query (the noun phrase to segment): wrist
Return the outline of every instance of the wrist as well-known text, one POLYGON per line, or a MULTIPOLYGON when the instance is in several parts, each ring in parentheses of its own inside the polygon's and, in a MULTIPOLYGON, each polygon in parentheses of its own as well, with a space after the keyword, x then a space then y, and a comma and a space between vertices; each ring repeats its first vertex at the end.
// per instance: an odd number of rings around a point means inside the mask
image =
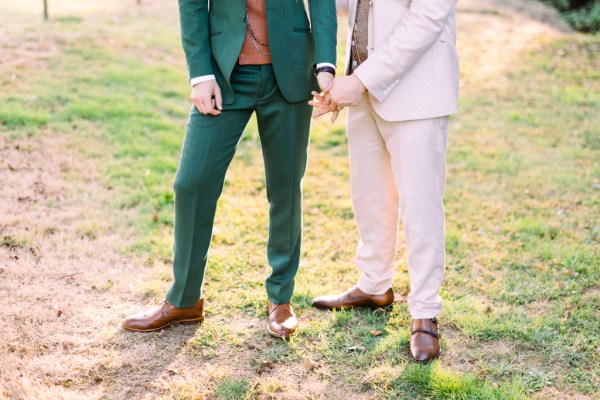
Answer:
POLYGON ((190 85, 193 87, 200 83, 213 80, 216 80, 216 77, 213 75, 203 75, 205 76, 200 76, 190 79, 190 85))
POLYGON ((216 80, 210 80, 206 81, 198 82, 192 85, 192 89, 197 87, 204 86, 210 86, 216 84, 216 80))
POLYGON ((352 78, 353 78, 356 84, 359 89, 360 93, 364 92, 366 89, 365 85, 364 85, 358 77, 354 74, 353 74, 349 76, 352 78))

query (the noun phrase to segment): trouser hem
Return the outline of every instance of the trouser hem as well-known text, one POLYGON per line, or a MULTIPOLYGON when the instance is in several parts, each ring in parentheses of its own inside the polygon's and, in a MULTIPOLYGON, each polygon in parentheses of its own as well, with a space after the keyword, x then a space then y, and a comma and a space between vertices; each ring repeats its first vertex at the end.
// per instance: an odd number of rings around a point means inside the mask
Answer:
POLYGON ((358 282, 357 287, 363 292, 370 295, 380 295, 386 293, 392 286, 392 280, 387 280, 377 284, 373 284, 369 282, 365 282, 365 278, 361 277, 358 282))
POLYGON ((202 297, 201 296, 197 299, 196 300, 191 302, 182 300, 178 301, 174 300, 170 295, 167 295, 166 298, 167 301, 177 308, 190 308, 196 305, 200 299, 202 297))

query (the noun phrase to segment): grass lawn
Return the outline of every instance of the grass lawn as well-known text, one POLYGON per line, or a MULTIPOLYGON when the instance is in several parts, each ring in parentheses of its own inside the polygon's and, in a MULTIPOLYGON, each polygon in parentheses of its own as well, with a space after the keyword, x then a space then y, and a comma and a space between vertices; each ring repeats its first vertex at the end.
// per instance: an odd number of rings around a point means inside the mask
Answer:
MULTIPOLYGON (((471 79, 483 65, 469 55, 479 52, 471 28, 463 26, 459 47, 465 80, 459 115, 451 117, 446 198, 448 269, 442 291, 445 302, 441 319, 443 354, 428 366, 410 362, 407 350, 410 319, 405 301, 397 302, 391 310, 321 312, 310 307, 313 296, 348 289, 360 276, 352 261, 357 239, 349 193, 349 166, 343 118, 333 125, 322 119, 313 124, 309 163, 305 186, 303 257, 293 300, 302 326, 290 342, 271 340, 264 331, 266 262, 267 206, 262 159, 255 121, 247 127, 228 175, 218 210, 205 287, 207 320, 199 328, 176 328, 161 334, 157 342, 171 340, 169 335, 190 334, 177 350, 179 369, 157 386, 147 386, 132 369, 128 380, 115 376, 130 371, 122 366, 105 371, 102 380, 95 383, 100 398, 245 399, 249 398, 480 399, 596 399, 600 378, 600 37, 569 33, 537 39, 511 57, 508 68, 481 79, 471 79), (182 372, 186 365, 203 366, 195 377, 182 372)), ((47 25, 20 2, 10 1, 1 9, 0 48, 7 57, 0 67, 0 136, 10 144, 45 135, 61 136, 98 174, 100 183, 110 195, 100 198, 102 216, 83 221, 80 229, 90 242, 112 231, 125 238, 116 250, 123 259, 136 259, 148 267, 138 276, 122 276, 131 282, 130 311, 161 301, 170 284, 173 217, 173 181, 190 104, 183 54, 180 48, 177 13, 173 3, 150 2, 139 9, 113 1, 89 5, 94 9, 58 7, 47 25)), ((404 299, 409 291, 404 242, 401 237, 394 289, 404 299)), ((73 379, 64 389, 75 393, 89 389, 90 381, 73 379)), ((128 341, 149 340, 118 332, 124 339, 112 348, 125 349, 128 341)), ((19 239, 2 235, 1 247, 19 247, 19 239)), ((84 178, 80 170, 64 173, 74 184, 84 178)), ((167 366, 149 363, 147 368, 162 374, 167 366)), ((160 349, 149 345, 148 352, 161 359, 160 349)), ((36 370, 23 372, 36 384, 36 370)), ((345 34, 341 31, 339 49, 343 53, 345 34)), ((494 13, 481 13, 480 18, 497 18, 494 13)))

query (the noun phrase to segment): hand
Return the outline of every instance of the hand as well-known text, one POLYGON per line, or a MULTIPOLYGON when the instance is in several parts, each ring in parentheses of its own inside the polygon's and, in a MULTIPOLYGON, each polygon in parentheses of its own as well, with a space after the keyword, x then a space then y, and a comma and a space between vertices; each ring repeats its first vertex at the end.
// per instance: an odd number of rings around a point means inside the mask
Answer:
POLYGON ((356 106, 360 102, 362 95, 366 89, 365 87, 355 74, 351 74, 353 75, 340 77, 336 78, 332 87, 329 92, 329 96, 332 102, 344 107, 349 106, 356 106))
POLYGON ((331 102, 330 97, 326 94, 320 94, 314 91, 311 93, 317 101, 313 100, 309 101, 309 105, 319 109, 313 114, 313 118, 317 118, 330 112, 332 112, 331 122, 334 123, 343 107, 331 102))
POLYGON ((334 79, 334 75, 328 72, 320 72, 317 76, 317 80, 320 88, 323 93, 327 94, 330 90, 333 85, 334 79))
POLYGON ((212 79, 207 81, 201 82, 193 86, 190 97, 200 113, 207 115, 208 114, 216 116, 221 114, 222 106, 222 97, 220 88, 215 80, 212 79))

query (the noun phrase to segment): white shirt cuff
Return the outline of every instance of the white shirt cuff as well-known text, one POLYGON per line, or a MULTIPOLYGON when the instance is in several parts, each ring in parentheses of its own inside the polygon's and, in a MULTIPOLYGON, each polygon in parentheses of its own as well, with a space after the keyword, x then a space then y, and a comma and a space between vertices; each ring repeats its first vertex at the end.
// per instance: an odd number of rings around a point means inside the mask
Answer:
POLYGON ((321 67, 330 67, 334 69, 336 69, 336 66, 334 64, 328 63, 318 63, 316 66, 317 69, 321 67))
POLYGON ((211 80, 216 80, 216 77, 213 75, 203 75, 205 76, 196 77, 191 79, 190 82, 190 83, 192 87, 197 84, 203 82, 211 80))

